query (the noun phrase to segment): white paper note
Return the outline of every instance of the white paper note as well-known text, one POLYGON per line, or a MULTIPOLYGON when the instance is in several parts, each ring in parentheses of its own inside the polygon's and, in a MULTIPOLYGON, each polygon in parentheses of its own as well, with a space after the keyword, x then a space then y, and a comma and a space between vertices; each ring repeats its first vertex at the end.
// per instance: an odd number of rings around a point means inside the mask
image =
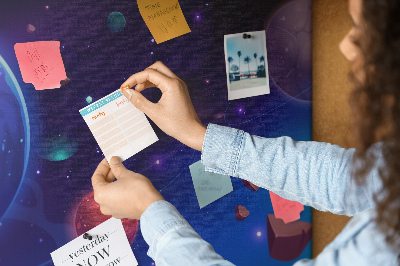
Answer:
POLYGON ((114 266, 118 265, 125 266, 125 265, 134 266, 138 265, 129 243, 120 219, 111 218, 110 219, 90 230, 87 233, 93 236, 92 240, 84 239, 83 234, 50 254, 55 266, 114 266))
POLYGON ((138 109, 118 90, 110 94, 84 108, 79 111, 92 133, 100 147, 108 162, 112 156, 119 156, 123 161, 127 159, 157 141, 158 139, 144 113, 138 109))

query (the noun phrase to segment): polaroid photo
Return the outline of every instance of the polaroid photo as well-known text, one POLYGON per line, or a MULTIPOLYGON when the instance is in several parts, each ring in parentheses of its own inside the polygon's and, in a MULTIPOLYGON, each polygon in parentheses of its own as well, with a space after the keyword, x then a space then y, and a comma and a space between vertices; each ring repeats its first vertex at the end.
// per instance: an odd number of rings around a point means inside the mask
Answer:
POLYGON ((262 95, 270 93, 267 58, 266 41, 266 37, 265 30, 261 31, 258 31, 224 35, 224 46, 226 67, 228 94, 228 100, 232 100, 262 95))

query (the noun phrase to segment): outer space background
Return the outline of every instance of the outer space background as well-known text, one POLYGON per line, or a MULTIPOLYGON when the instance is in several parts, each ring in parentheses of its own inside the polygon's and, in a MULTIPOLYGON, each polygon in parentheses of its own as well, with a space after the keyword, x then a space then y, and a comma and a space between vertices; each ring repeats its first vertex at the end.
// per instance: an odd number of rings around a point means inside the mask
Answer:
MULTIPOLYGON (((238 128, 255 135, 266 137, 289 136, 298 141, 310 141, 311 136, 311 0, 255 0, 251 1, 223 0, 198 1, 180 0, 179 2, 191 32, 157 45, 139 13, 136 1, 118 0, 99 1, 89 0, 56 1, 52 0, 1 0, 0 8, 0 265, 53 265, 50 253, 108 218, 95 211, 88 212, 95 207, 92 197, 91 175, 103 157, 100 149, 78 110, 88 105, 87 98, 91 97, 94 102, 115 90, 132 74, 141 71, 159 59, 187 84, 193 104, 201 121, 206 125, 212 123, 238 128), (270 94, 231 101, 227 101, 227 91, 224 49, 224 34, 266 30, 267 53, 270 82, 270 94), (33 85, 23 82, 13 47, 15 43, 60 40, 60 49, 69 82, 60 89, 36 91, 33 85), (126 20, 126 26, 116 33, 107 18, 111 12, 120 12, 126 20), (27 32, 27 24, 35 25, 36 31, 27 32)), ((190 149, 164 133, 150 120, 159 141, 124 162, 127 168, 148 177, 165 198, 174 205, 198 233, 226 259, 238 265, 292 265, 298 259, 311 257, 311 241, 296 260, 285 262, 269 258, 266 217, 273 212, 268 191, 260 188, 257 192, 246 189, 239 178, 232 178, 233 192, 200 210, 197 201, 188 166, 200 159, 201 153, 190 149), (234 207, 240 204, 250 210, 250 215, 242 222, 235 219, 234 207)), ((136 220, 125 221, 131 246, 139 265, 154 265, 153 260, 146 255, 148 249, 136 220)), ((142 93, 155 103, 162 93, 154 87, 142 93)), ((311 222, 311 208, 305 207, 299 220, 311 222)))

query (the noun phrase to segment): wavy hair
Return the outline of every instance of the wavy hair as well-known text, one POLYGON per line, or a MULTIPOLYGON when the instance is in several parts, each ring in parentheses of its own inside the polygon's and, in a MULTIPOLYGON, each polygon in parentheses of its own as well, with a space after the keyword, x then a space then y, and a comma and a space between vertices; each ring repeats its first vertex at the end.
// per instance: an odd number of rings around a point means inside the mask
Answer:
POLYGON ((362 184, 375 163, 376 158, 367 152, 370 146, 379 140, 383 142, 382 156, 384 161, 384 167, 379 168, 379 173, 383 186, 381 190, 374 195, 377 213, 375 220, 379 229, 386 237, 386 242, 396 250, 400 250, 400 17, 400 0, 363 0, 361 34, 354 42, 360 49, 362 56, 362 61, 359 65, 355 65, 349 74, 354 88, 350 96, 350 101, 353 117, 352 130, 357 140, 356 146, 357 150, 354 157, 355 167, 353 175, 358 184, 362 184), (363 78, 358 78, 361 70, 363 78))

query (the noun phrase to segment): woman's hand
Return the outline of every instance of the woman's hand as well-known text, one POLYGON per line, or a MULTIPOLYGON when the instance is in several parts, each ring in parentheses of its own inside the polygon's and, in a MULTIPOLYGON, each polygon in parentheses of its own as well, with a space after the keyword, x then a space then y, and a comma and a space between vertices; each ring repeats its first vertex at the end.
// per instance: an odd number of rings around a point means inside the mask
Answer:
POLYGON ((120 86, 123 93, 131 102, 137 108, 143 112, 162 130, 167 134, 188 146, 197 150, 202 151, 202 147, 206 131, 206 127, 200 121, 194 109, 185 83, 179 78, 167 67, 161 62, 157 62, 145 70, 135 74, 130 77, 120 86), (162 97, 157 103, 153 103, 146 99, 140 92, 150 87, 158 87, 162 93, 162 97), (129 89, 136 85, 136 89, 129 89))
POLYGON ((118 157, 112 157, 109 165, 106 159, 103 159, 92 176, 92 184, 94 191, 94 199, 100 206, 101 212, 106 215, 111 215, 116 218, 120 219, 124 218, 139 219, 143 213, 153 202, 164 199, 160 193, 156 190, 148 178, 140 174, 127 170, 118 157), (116 182, 112 182, 117 178, 116 182))

